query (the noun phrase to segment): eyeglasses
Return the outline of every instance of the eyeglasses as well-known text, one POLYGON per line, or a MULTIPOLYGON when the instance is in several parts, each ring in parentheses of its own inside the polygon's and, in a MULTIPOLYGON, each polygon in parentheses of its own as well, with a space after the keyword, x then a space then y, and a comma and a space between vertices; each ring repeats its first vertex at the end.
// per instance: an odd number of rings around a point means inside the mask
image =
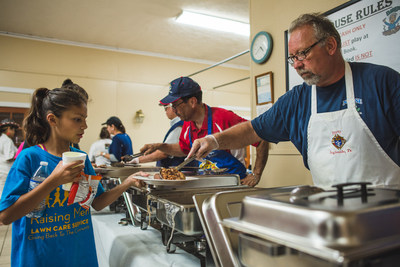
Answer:
POLYGON ((313 44, 309 47, 302 51, 297 52, 296 54, 287 58, 287 62, 292 65, 294 64, 296 58, 297 61, 302 61, 306 59, 307 55, 313 47, 317 45, 319 43, 325 39, 323 38, 313 44))
POLYGON ((176 111, 178 106, 184 103, 184 101, 183 101, 178 104, 174 106, 175 105, 171 104, 172 109, 175 111, 176 111))

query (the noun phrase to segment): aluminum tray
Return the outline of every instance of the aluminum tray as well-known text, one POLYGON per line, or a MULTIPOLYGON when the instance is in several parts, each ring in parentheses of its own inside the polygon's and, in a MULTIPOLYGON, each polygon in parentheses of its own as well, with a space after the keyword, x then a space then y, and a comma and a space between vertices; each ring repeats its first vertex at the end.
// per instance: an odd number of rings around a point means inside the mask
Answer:
MULTIPOLYGON (((161 167, 151 166, 147 166, 140 165, 136 166, 132 166, 116 167, 98 168, 105 174, 102 176, 106 177, 119 178, 124 179, 132 174, 136 173, 141 171, 149 173, 155 173, 160 171, 161 167)), ((200 168, 196 167, 184 167, 181 171, 186 174, 189 175, 197 175, 200 168)))
MULTIPOLYGON (((397 196, 398 192, 391 190, 375 189, 370 192, 371 201, 365 204, 354 198, 346 200, 343 206, 334 205, 334 200, 329 197, 313 202, 307 201, 294 204, 289 201, 290 192, 244 197, 241 218, 228 218, 223 221, 223 225, 228 228, 286 246, 321 258, 340 263, 348 259, 356 259, 386 251, 400 246, 400 202, 382 203, 381 199, 391 199, 390 195, 397 196)), ((318 199, 318 193, 309 198, 318 199)), ((323 196, 328 193, 319 193, 323 196)))
POLYGON ((288 189, 284 188, 272 188, 268 189, 262 188, 244 188, 241 190, 219 192, 215 194, 197 194, 193 197, 200 217, 211 252, 216 266, 230 267, 239 266, 239 262, 236 253, 238 246, 238 237, 237 232, 232 232, 227 228, 222 225, 223 219, 234 217, 239 217, 243 198, 250 195, 265 193, 280 192, 283 190, 292 190, 293 186, 288 189))
POLYGON ((133 174, 137 172, 143 171, 144 172, 159 172, 160 168, 161 167, 141 167, 143 166, 137 167, 126 166, 124 167, 107 167, 101 171, 105 172, 103 176, 106 177, 119 178, 124 179, 133 174))
POLYGON ((162 223, 186 235, 202 235, 204 232, 194 203, 193 196, 206 193, 213 194, 220 192, 230 190, 228 191, 234 190, 247 189, 247 186, 228 186, 230 187, 206 188, 199 188, 187 190, 180 190, 169 192, 164 192, 160 194, 149 195, 149 198, 152 203, 156 203, 156 218, 162 223))
POLYGON ((196 177, 186 177, 186 180, 171 180, 157 179, 156 180, 154 175, 151 175, 147 177, 139 176, 134 176, 135 179, 141 180, 147 184, 158 186, 178 186, 187 184, 193 182, 193 180, 197 180, 200 178, 196 177))
POLYGON ((154 176, 152 175, 148 177, 136 176, 134 177, 156 187, 161 188, 171 187, 176 188, 197 188, 212 187, 231 186, 235 186, 240 184, 240 178, 238 175, 230 174, 224 175, 218 175, 196 176, 187 176, 185 180, 166 180, 154 179, 154 176))

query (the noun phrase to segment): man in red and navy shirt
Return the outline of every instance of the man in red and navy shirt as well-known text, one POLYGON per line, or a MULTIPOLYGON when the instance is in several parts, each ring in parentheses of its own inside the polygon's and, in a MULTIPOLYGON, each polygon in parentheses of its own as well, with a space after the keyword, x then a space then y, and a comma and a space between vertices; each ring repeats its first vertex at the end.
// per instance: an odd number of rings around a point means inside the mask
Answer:
MULTIPOLYGON (((169 94, 159 102, 163 105, 170 105, 178 116, 184 121, 180 137, 179 144, 172 144, 158 143, 145 145, 141 150, 142 153, 149 154, 156 150, 160 150, 165 153, 175 156, 186 156, 189 152, 194 140, 207 136, 212 138, 211 134, 222 131, 240 123, 247 121, 233 112, 220 108, 210 107, 202 102, 202 92, 200 86, 194 81, 187 77, 181 77, 171 82, 169 94)), ((206 159, 210 161, 219 168, 227 168, 229 173, 239 174, 242 183, 251 186, 255 186, 259 181, 268 157, 268 142, 262 141, 257 144, 257 155, 253 173, 248 174, 244 163, 245 149, 241 148, 233 150, 220 150, 216 149, 209 154, 206 159)))

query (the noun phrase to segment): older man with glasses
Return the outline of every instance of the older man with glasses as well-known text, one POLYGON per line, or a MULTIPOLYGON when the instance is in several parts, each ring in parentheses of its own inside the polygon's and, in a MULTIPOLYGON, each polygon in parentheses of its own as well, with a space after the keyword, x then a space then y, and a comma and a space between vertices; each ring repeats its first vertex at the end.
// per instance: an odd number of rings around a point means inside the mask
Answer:
MULTIPOLYGON (((186 156, 195 140, 202 137, 213 138, 211 134, 220 132, 233 126, 246 121, 245 119, 230 111, 220 108, 208 106, 202 102, 202 92, 200 87, 195 81, 188 77, 181 77, 171 82, 169 94, 159 101, 163 105, 170 105, 175 112, 184 122, 178 144, 174 144, 158 143, 145 145, 141 150, 142 153, 148 154, 158 150, 170 155, 177 156, 186 156)), ((238 174, 241 179, 241 183, 250 186, 255 186, 259 181, 267 160, 269 147, 267 142, 263 141, 254 143, 257 153, 255 164, 252 173, 248 173, 244 163, 245 150, 245 146, 238 146, 231 150, 223 150, 216 148, 208 155, 204 158, 221 169, 226 167, 228 173, 238 174)))
POLYGON ((302 154, 305 166, 310 169, 315 186, 329 187, 335 184, 350 182, 370 182, 375 185, 398 186, 400 181, 400 76, 398 72, 387 67, 366 63, 351 63, 345 62, 341 53, 341 42, 339 34, 330 20, 320 14, 304 14, 294 21, 289 28, 290 38, 288 45, 290 55, 287 60, 306 83, 298 85, 281 97, 268 111, 251 121, 231 128, 210 138, 199 139, 195 141, 189 156, 203 157, 216 147, 226 149, 242 146, 262 140, 277 143, 283 141, 291 141, 302 154))

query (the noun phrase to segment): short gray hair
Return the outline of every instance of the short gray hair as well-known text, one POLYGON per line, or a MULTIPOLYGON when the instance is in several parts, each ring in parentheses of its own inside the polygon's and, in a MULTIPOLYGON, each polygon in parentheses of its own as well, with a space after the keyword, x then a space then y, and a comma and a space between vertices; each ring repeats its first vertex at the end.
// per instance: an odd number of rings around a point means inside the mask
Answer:
POLYGON ((313 27, 315 34, 315 39, 320 40, 325 39, 331 36, 335 38, 339 49, 341 48, 341 40, 340 35, 331 21, 323 15, 318 13, 311 13, 309 14, 305 14, 301 15, 295 20, 291 24, 289 28, 288 32, 291 33, 298 28, 304 26, 309 25, 313 27))

